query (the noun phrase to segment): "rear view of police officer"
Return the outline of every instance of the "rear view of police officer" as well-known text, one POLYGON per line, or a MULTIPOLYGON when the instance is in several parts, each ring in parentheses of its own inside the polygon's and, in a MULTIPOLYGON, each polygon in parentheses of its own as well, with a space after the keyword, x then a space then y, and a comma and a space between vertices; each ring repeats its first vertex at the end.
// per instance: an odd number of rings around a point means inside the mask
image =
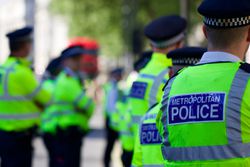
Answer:
POLYGON ((243 62, 245 56, 250 43, 250 0, 204 0, 198 8, 199 13, 204 16, 204 26, 203 30, 208 42, 208 52, 205 52, 198 64, 181 71, 169 81, 164 91, 161 112, 159 112, 161 119, 158 128, 163 138, 162 149, 163 156, 165 160, 165 166, 180 167, 241 167, 250 165, 250 128, 249 124, 250 120, 250 105, 249 101, 250 95, 250 65, 243 62))
MULTIPOLYGON (((142 118, 139 128, 134 148, 134 152, 132 164, 133 167, 147 166, 148 167, 164 167, 164 160, 162 156, 161 149, 161 138, 156 127, 156 117, 161 107, 160 103, 157 103, 151 107, 148 111, 142 118)), ((172 59, 173 65, 172 69, 174 73, 182 68, 186 66, 192 65, 198 62, 203 54, 207 49, 196 47, 186 47, 184 48, 177 49, 168 53, 168 57, 172 59)))
POLYGON ((173 15, 169 16, 164 16, 156 19, 151 22, 145 27, 144 32, 147 37, 150 41, 151 46, 154 53, 153 53, 151 58, 147 65, 141 70, 138 77, 132 86, 128 100, 129 106, 129 110, 131 110, 132 125, 134 140, 135 142, 135 135, 138 130, 138 126, 142 117, 150 107, 157 102, 159 102, 162 96, 162 89, 165 83, 169 78, 169 69, 172 65, 172 60, 165 55, 172 50, 182 47, 186 26, 186 20, 179 16, 173 15))
POLYGON ((7 34, 8 40, 9 38, 10 55, 6 62, 0 67, 0 143, 0 149, 1 167, 30 167, 32 163, 32 153, 33 151, 31 142, 35 129, 39 122, 39 116, 42 108, 50 99, 50 94, 43 90, 36 80, 36 79, 32 72, 30 67, 31 63, 26 59, 31 49, 32 43, 32 27, 26 27, 7 34))

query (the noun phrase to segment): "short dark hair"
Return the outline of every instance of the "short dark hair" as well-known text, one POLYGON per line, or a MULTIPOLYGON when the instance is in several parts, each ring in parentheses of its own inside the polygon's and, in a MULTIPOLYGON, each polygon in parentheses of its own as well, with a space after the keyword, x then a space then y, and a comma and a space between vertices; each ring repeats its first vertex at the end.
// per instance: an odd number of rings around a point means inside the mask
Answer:
POLYGON ((236 28, 218 29, 213 28, 206 26, 207 36, 208 39, 210 43, 214 46, 218 48, 225 48, 229 46, 231 46, 238 42, 239 42, 244 39, 244 36, 248 27, 247 26, 243 27, 236 28))

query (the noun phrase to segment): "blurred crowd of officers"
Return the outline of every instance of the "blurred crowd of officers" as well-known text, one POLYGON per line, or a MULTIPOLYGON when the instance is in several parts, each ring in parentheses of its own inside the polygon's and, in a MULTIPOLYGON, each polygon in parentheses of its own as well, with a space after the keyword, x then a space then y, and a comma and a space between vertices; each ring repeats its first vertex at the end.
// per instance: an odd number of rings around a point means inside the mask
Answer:
MULTIPOLYGON (((106 123, 106 146, 103 159, 104 166, 109 167, 111 163, 111 155, 115 142, 119 139, 122 149, 121 159, 124 167, 250 167, 250 161, 250 114, 249 91, 250 65, 244 62, 245 57, 250 43, 250 0, 203 0, 197 11, 204 17, 203 31, 208 43, 207 48, 184 46, 187 24, 185 19, 176 15, 162 16, 149 23, 144 29, 144 34, 150 41, 152 51, 144 52, 134 64, 134 71, 129 74, 125 82, 123 78, 125 70, 121 67, 110 70, 109 75, 109 80, 103 87, 104 92, 103 107, 106 123)), ((26 59, 31 49, 32 35, 32 28, 26 27, 7 34, 10 50, 10 56, 0 68, 0 149, 1 167, 31 167, 32 157, 32 139, 36 131, 39 130, 49 154, 49 167, 79 167, 80 163, 82 139, 89 131, 88 123, 95 109, 95 105, 92 99, 87 95, 80 70, 81 66, 81 56, 84 52, 83 48, 77 45, 68 47, 62 51, 59 57, 51 61, 46 70, 47 74, 43 78, 41 84, 38 83, 30 67, 30 62, 26 59)))

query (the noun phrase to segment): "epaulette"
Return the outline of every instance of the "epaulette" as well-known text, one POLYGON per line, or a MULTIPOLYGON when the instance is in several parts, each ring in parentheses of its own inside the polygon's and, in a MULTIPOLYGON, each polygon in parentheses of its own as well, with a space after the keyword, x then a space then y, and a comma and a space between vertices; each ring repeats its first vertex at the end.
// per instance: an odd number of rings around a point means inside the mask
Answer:
POLYGON ((239 68, 243 70, 248 73, 250 73, 250 64, 246 63, 247 62, 242 62, 239 68))

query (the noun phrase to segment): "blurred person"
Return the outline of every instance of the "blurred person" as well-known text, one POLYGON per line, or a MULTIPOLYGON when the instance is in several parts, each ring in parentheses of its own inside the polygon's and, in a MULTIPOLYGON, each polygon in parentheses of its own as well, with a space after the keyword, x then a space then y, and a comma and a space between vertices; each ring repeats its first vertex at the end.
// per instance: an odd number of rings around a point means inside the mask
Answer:
POLYGON ((32 37, 33 27, 25 27, 6 34, 9 40, 10 55, 6 62, 0 67, 1 88, 0 92, 0 151, 1 167, 32 167, 32 157, 33 153, 32 140, 40 119, 39 120, 40 113, 45 105, 50 101, 50 94, 41 88, 41 86, 36 79, 31 69, 31 62, 26 58, 29 56, 32 46, 32 37))
POLYGON ((62 62, 61 57, 57 57, 59 58, 55 58, 52 60, 50 62, 46 68, 45 73, 43 77, 43 88, 52 93, 54 88, 55 81, 57 77, 60 73, 62 69, 62 62))
MULTIPOLYGON (((156 103, 156 104, 152 106, 142 118, 139 127, 134 148, 135 155, 133 156, 132 167, 151 166, 164 166, 164 160, 161 151, 161 138, 159 133, 156 127, 156 117, 160 109, 160 103, 156 103)), ((194 65, 199 61, 204 52, 206 52, 206 49, 197 47, 186 47, 177 49, 168 53, 168 58, 172 58, 173 66, 172 68, 174 74, 179 70, 180 70, 186 66, 194 65)))
POLYGON ((129 89, 132 85, 133 81, 135 81, 138 76, 139 71, 145 67, 150 60, 152 55, 152 51, 146 51, 141 54, 139 59, 134 63, 134 71, 132 71, 129 75, 126 80, 126 87, 124 90, 124 96, 121 100, 117 102, 117 108, 119 115, 119 140, 121 144, 122 148, 122 155, 121 159, 124 167, 130 167, 131 165, 133 153, 133 144, 134 146, 133 139, 131 121, 131 113, 129 112, 128 105, 128 101, 129 89))
POLYGON ((201 59, 195 66, 191 66, 179 72, 174 77, 170 79, 164 90, 164 95, 161 104, 161 109, 157 118, 158 129, 163 139, 162 146, 162 152, 166 166, 179 167, 244 167, 250 166, 250 140, 249 136, 250 132, 250 105, 249 101, 250 95, 250 65, 244 61, 250 42, 250 0, 203 0, 197 9, 204 18, 203 32, 208 41, 208 52, 204 53, 201 59))
POLYGON ((53 93, 53 97, 51 102, 46 109, 42 117, 42 123, 41 127, 43 134, 44 142, 48 151, 49 155, 49 167, 80 167, 81 150, 82 142, 83 137, 85 136, 89 129, 88 124, 90 118, 94 110, 94 104, 92 100, 87 96, 81 84, 80 78, 78 74, 81 64, 80 60, 83 52, 82 48, 76 46, 67 48, 62 52, 60 57, 63 69, 59 74, 56 79, 54 83, 53 93))
POLYGON ((147 38, 149 38, 153 52, 152 58, 149 62, 140 72, 135 82, 133 82, 128 100, 129 108, 131 115, 132 133, 134 138, 133 142, 135 142, 136 136, 138 129, 139 124, 142 117, 148 110, 151 106, 160 101, 162 94, 162 89, 164 85, 169 78, 170 69, 168 68, 172 66, 172 60, 167 57, 166 54, 171 51, 178 48, 182 47, 185 34, 186 24, 186 20, 179 16, 173 15, 160 17, 154 20, 145 27, 144 32, 147 38))
POLYGON ((110 167, 111 155, 115 142, 118 140, 119 132, 118 134, 119 129, 118 125, 119 117, 117 109, 117 102, 123 98, 123 94, 122 90, 119 89, 118 83, 122 80, 124 69, 122 68, 117 68, 110 71, 110 77, 109 81, 104 87, 104 93, 105 97, 104 102, 105 100, 104 108, 105 116, 106 140, 106 146, 103 159, 105 167, 110 167))

